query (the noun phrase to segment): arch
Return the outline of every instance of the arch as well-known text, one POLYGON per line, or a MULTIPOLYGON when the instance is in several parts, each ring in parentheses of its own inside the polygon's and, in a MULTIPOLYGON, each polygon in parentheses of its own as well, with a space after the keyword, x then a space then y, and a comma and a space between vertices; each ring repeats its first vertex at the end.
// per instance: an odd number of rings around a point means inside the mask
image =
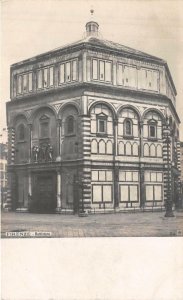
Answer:
POLYGON ((146 143, 145 143, 143 148, 144 152, 144 157, 146 157, 150 156, 149 150, 150 152, 149 145, 146 143))
POLYGON ((91 153, 93 154, 97 154, 98 152, 98 143, 96 139, 93 139, 91 142, 91 153))
POLYGON ((157 157, 162 157, 162 145, 158 144, 157 147, 157 157))
POLYGON ((99 154, 106 154, 106 145, 104 140, 103 139, 99 141, 99 154))
POLYGON ((154 113, 152 112, 154 112, 158 114, 163 122, 165 122, 165 118, 162 112, 159 110, 155 108, 150 108, 146 109, 143 113, 142 118, 143 121, 145 119, 146 115, 150 112, 154 113))
POLYGON ((120 155, 124 155, 125 153, 125 146, 123 142, 121 140, 118 145, 118 154, 120 155))
POLYGON ((58 117, 61 118, 61 116, 64 110, 68 107, 73 107, 77 110, 78 116, 81 112, 80 111, 79 105, 73 101, 68 102, 63 104, 62 105, 59 110, 58 113, 58 117))
POLYGON ((127 105, 120 106, 117 111, 117 116, 119 119, 119 115, 122 111, 122 110, 126 109, 130 109, 134 111, 137 115, 138 116, 138 120, 141 121, 142 119, 141 115, 138 109, 132 105, 126 104, 127 105))
POLYGON ((135 141, 132 146, 132 150, 133 156, 138 156, 139 154, 138 145, 135 141))
POLYGON ((19 113, 15 115, 12 119, 10 123, 11 125, 9 126, 15 127, 16 123, 18 120, 19 119, 23 119, 27 124, 28 122, 28 120, 26 114, 22 113, 19 113))
POLYGON ((113 144, 111 140, 108 140, 106 144, 106 153, 109 154, 113 154, 113 144))
POLYGON ((126 151, 126 155, 132 155, 132 146, 130 142, 127 142, 125 146, 126 151))
POLYGON ((95 106, 99 104, 102 104, 106 106, 111 110, 113 117, 113 119, 117 119, 117 114, 114 108, 111 104, 104 101, 96 101, 92 103, 88 108, 89 117, 91 115, 91 111, 94 107, 95 106))
POLYGON ((156 155, 156 148, 155 144, 151 144, 150 147, 150 155, 151 157, 155 157, 156 155))
POLYGON ((34 120, 41 110, 48 109, 53 113, 56 119, 57 119, 57 113, 55 109, 51 106, 47 104, 47 105, 40 106, 35 108, 32 113, 30 119, 30 123, 33 123, 34 120))

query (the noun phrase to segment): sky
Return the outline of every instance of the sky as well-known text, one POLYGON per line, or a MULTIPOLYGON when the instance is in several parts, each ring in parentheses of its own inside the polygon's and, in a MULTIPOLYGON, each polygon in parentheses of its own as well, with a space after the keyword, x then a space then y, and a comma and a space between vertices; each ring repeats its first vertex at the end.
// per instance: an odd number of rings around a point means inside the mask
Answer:
MULTIPOLYGON (((85 23, 90 20, 90 8, 94 9, 95 18, 99 24, 102 37, 159 57, 167 61, 177 90, 177 111, 182 122, 183 122, 183 105, 181 100, 183 97, 183 88, 181 77, 183 70, 183 17, 181 13, 183 10, 183 1, 171 0, 173 1, 135 0, 106 1, 98 0, 89 1, 71 0, 66 1, 58 0, 1 0, 1 20, 2 25, 1 36, 2 43, 1 54, 1 126, 5 128, 6 124, 5 102, 10 100, 10 65, 14 63, 78 40, 82 38, 85 31, 85 23)), ((181 135, 183 141, 183 125, 182 123, 180 129, 181 135)))

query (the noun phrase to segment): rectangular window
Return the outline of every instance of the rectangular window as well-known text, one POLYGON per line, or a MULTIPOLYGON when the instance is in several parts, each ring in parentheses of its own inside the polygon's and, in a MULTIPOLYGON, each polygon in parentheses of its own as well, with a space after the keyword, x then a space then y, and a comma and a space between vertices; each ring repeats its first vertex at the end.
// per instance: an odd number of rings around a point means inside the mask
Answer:
POLYGON ((157 182, 162 182, 163 180, 163 178, 162 173, 157 173, 157 182))
POLYGON ((92 181, 98 181, 98 171, 92 171, 92 181))
POLYGON ((145 69, 141 69, 139 70, 138 71, 138 88, 142 89, 146 89, 146 71, 145 69))
POLYGON ((95 80, 99 79, 98 78, 98 61, 96 60, 91 61, 93 62, 92 67, 92 78, 95 80))
POLYGON ((120 171, 119 174, 119 181, 126 181, 125 175, 126 173, 122 171, 120 171))
POLYGON ((151 185, 146 185, 146 201, 153 201, 154 197, 153 196, 153 186, 151 185))
POLYGON ((28 74, 28 90, 31 91, 32 91, 32 79, 33 73, 32 72, 28 74))
POLYGON ((112 202, 113 197, 112 196, 112 186, 110 185, 93 185, 92 189, 93 193, 93 197, 92 199, 94 203, 97 202, 97 203, 106 202, 112 202))
POLYGON ((18 94, 21 94, 22 92, 22 75, 19 75, 18 78, 18 94))
POLYGON ((156 125, 149 125, 149 137, 154 138, 156 137, 156 125))
POLYGON ((48 87, 48 70, 46 67, 43 71, 43 86, 44 88, 48 87))
POLYGON ((42 70, 38 70, 37 75, 37 85, 38 89, 40 89, 44 86, 41 84, 43 84, 42 80, 43 80, 42 70))
POLYGON ((103 81, 105 80, 104 76, 105 68, 104 61, 100 61, 99 66, 99 78, 102 82, 103 81))
POLYGON ((132 172, 126 172, 126 181, 132 181, 132 172))
POLYGON ((128 185, 121 185, 120 188, 121 202, 128 202, 129 200, 129 190, 128 185))
POLYGON ((139 180, 138 176, 138 172, 133 172, 133 181, 138 181, 139 180))
POLYGON ((105 120, 99 120, 99 132, 104 133, 105 133, 105 120))
POLYGON ((135 185, 131 185, 130 187, 129 185, 130 191, 130 201, 138 201, 138 187, 135 185))
POLYGON ((105 181, 105 171, 99 171, 99 181, 105 181))
POLYGON ((159 72, 157 71, 153 71, 153 85, 152 86, 153 90, 158 91, 158 86, 159 72))
POLYGON ((112 189, 111 185, 103 185, 103 202, 111 202, 112 200, 112 189))
POLYGON ((24 74, 23 77, 23 93, 26 93, 27 91, 27 74, 24 74))
POLYGON ((161 201, 163 200, 162 193, 162 185, 146 185, 146 201, 161 201))
POLYGON ((123 68, 121 64, 119 64, 118 67, 118 83, 119 85, 123 85, 123 68))
POLYGON ((152 182, 156 182, 156 174, 158 173, 154 172, 151 172, 151 180, 152 182))
POLYGON ((52 86, 54 85, 54 69, 55 68, 51 67, 49 69, 49 85, 52 86))
POLYGON ((93 202, 102 202, 102 186, 100 185, 93 185, 93 202))
POLYGON ((60 83, 64 83, 65 81, 65 66, 66 65, 62 64, 60 66, 60 83))
POLYGON ((112 171, 106 171, 106 181, 112 181, 113 180, 112 171))
POLYGON ((124 85, 130 87, 135 87, 133 88, 137 87, 137 69, 134 67, 128 66, 124 66, 124 85))
POLYGON ((110 82, 112 81, 112 66, 111 62, 106 62, 105 65, 105 81, 110 82))
POLYGON ((66 64, 66 81, 71 81, 71 64, 72 63, 68 62, 66 64))
POLYGON ((139 197, 138 196, 138 185, 120 185, 120 196, 121 200, 119 201, 124 202, 137 202, 139 197))
POLYGON ((155 185, 154 188, 154 200, 157 201, 162 201, 162 185, 155 185))
POLYGON ((77 80, 77 61, 75 60, 73 61, 72 62, 72 80, 75 81, 77 80))

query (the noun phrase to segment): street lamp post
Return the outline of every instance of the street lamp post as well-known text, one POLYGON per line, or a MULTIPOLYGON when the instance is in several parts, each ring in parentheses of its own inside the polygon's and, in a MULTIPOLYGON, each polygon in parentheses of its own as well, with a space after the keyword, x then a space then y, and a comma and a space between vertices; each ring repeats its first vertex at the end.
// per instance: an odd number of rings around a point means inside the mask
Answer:
POLYGON ((166 128, 164 132, 166 137, 167 155, 167 162, 168 180, 167 198, 167 200, 165 204, 165 208, 166 212, 165 213, 165 217, 174 217, 173 211, 172 208, 172 196, 171 179, 171 173, 170 150, 171 139, 170 138, 170 130, 168 120, 167 120, 166 124, 166 128))

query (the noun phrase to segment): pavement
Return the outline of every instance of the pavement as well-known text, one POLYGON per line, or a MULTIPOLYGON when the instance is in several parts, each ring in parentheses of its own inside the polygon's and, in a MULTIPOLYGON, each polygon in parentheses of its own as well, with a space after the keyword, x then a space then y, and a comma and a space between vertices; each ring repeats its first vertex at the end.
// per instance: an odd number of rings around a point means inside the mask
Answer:
POLYGON ((2 212, 1 217, 1 233, 2 238, 47 238, 61 238, 96 237, 158 237, 183 236, 183 212, 174 212, 175 217, 168 218, 164 217, 165 212, 137 212, 133 213, 127 212, 123 213, 99 214, 93 214, 86 217, 78 217, 78 215, 43 214, 24 213, 12 212, 2 212))

